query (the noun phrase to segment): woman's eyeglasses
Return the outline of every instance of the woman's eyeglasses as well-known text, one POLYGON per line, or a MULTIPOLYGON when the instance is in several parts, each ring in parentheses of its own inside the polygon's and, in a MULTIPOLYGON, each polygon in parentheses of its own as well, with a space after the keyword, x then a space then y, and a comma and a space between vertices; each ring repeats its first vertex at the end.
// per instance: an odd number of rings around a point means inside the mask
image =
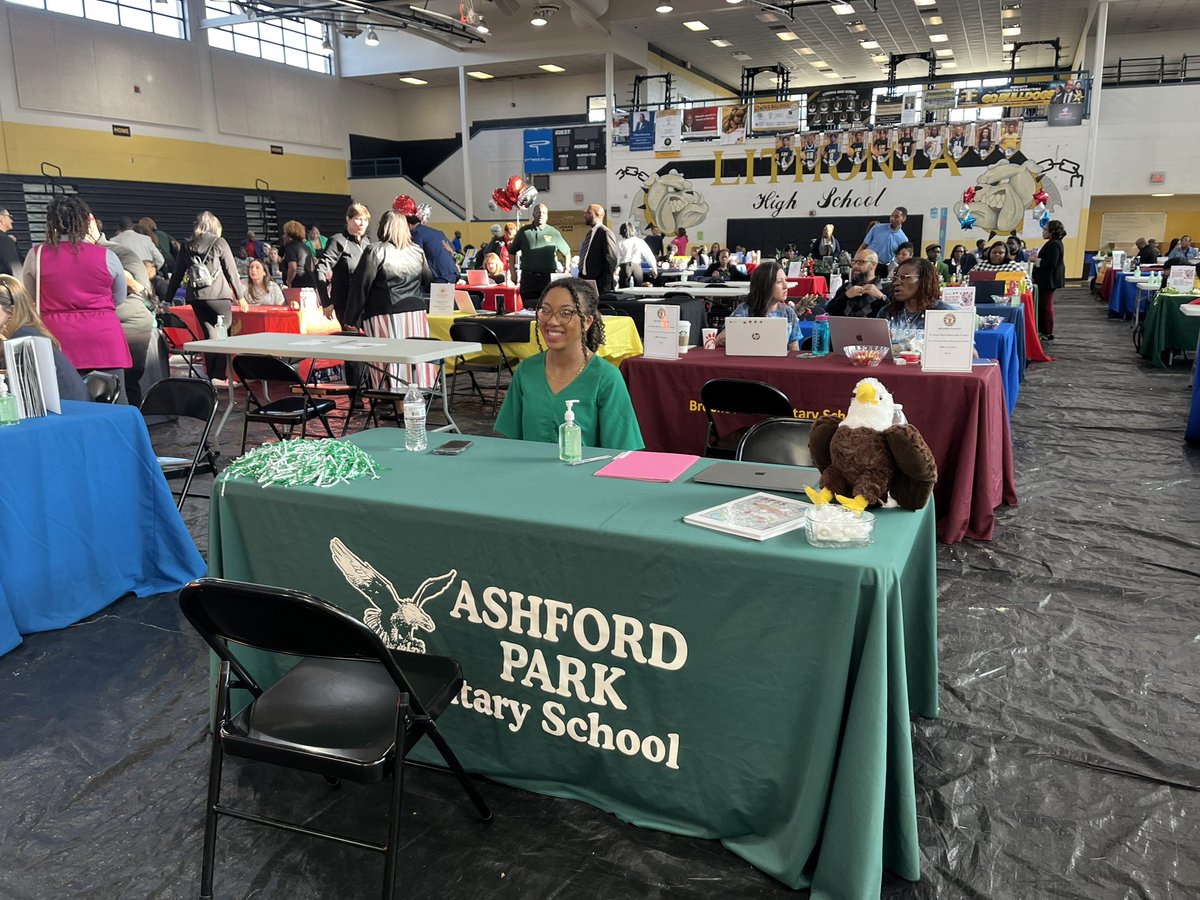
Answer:
POLYGON ((569 323, 572 319, 578 315, 577 310, 571 307, 564 307, 556 311, 549 307, 543 305, 536 308, 536 314, 539 319, 546 320, 554 318, 563 323, 569 323))
POLYGON ((918 280, 921 276, 915 273, 910 273, 908 274, 899 274, 895 275, 893 280, 918 280))

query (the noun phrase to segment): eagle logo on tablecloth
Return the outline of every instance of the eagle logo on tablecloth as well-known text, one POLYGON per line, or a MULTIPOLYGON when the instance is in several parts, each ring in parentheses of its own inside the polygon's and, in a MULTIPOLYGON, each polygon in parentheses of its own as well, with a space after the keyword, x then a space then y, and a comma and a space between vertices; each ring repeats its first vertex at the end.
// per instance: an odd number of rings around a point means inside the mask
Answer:
POLYGON ((417 589, 412 597, 402 598, 388 579, 346 547, 342 541, 335 537, 329 542, 333 562, 349 582, 370 604, 363 614, 363 622, 379 635, 385 646, 391 649, 418 653, 426 653, 425 642, 415 635, 419 631, 431 632, 437 629, 435 623, 424 609, 424 605, 445 593, 457 577, 457 569, 451 569, 448 573, 425 580, 417 589), (397 608, 389 616, 384 612, 393 604, 397 608))

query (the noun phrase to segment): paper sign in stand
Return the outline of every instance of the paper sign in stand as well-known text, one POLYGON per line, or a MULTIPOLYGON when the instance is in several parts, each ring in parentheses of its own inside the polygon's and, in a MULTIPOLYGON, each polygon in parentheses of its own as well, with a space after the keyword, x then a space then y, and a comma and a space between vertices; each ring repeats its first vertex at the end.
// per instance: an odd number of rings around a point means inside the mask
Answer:
POLYGON ((5 366, 9 388, 17 402, 18 414, 22 419, 44 417, 49 412, 62 414, 52 342, 48 337, 23 337, 10 339, 3 342, 5 366))
POLYGON ((787 277, 792 278, 804 277, 804 261, 793 261, 789 263, 787 277))
POLYGON ((944 303, 957 308, 975 308, 976 286, 970 285, 966 286, 946 287, 942 289, 942 299, 944 303))
POLYGON ((429 314, 435 316, 452 316, 455 308, 455 288, 454 284, 437 283, 430 285, 430 303, 429 314))
POLYGON ((1192 293, 1194 287, 1196 266, 1172 266, 1169 272, 1166 286, 1187 294, 1192 293))
POLYGON ((667 359, 679 359, 679 342, 678 335, 679 327, 680 307, 676 305, 647 304, 644 308, 644 356, 648 358, 667 359))
POLYGON ((922 370, 936 372, 970 372, 975 354, 974 339, 976 315, 970 310, 928 310, 925 315, 925 341, 922 357, 922 370))

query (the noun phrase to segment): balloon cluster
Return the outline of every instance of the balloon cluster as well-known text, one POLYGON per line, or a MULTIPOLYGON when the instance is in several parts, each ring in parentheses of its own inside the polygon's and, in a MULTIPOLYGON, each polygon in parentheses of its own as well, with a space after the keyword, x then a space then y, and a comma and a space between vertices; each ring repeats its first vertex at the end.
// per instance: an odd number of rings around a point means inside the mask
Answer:
POLYGON ((426 224, 431 214, 431 208, 429 204, 417 204, 414 199, 407 195, 398 195, 393 202, 392 208, 408 219, 417 219, 420 224, 426 224))
POLYGON ((1034 211, 1039 214, 1039 224, 1044 228, 1049 224, 1051 218, 1046 205, 1049 199, 1049 195, 1043 188, 1039 187, 1033 198, 1035 204, 1034 211))
POLYGON ((520 212, 532 207, 537 201, 538 193, 537 189, 531 185, 526 185, 520 176, 514 175, 509 178, 506 185, 493 190, 489 207, 493 210, 511 211, 515 208, 520 212))
POLYGON ((970 204, 975 200, 976 190, 974 186, 970 186, 963 191, 962 200, 955 208, 955 214, 964 230, 970 230, 975 224, 976 220, 975 216, 971 213, 970 204))

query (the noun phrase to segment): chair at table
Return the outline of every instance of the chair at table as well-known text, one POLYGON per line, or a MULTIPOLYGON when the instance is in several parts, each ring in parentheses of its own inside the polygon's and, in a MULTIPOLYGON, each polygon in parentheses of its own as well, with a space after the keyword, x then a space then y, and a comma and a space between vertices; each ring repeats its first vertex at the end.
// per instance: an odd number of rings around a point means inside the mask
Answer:
POLYGON ((481 405, 486 403, 486 399, 474 373, 491 373, 495 379, 492 403, 494 413, 498 413, 503 372, 507 371, 510 382, 513 374, 512 367, 502 343, 494 331, 488 326, 478 322, 456 322, 451 325, 450 334, 451 341, 472 342, 495 348, 496 355, 492 356, 487 350, 488 356, 472 361, 460 354, 455 358, 450 390, 450 397, 453 401, 458 374, 462 371, 469 375, 473 389, 479 394, 481 405))
POLYGON ((166 340, 170 356, 180 357, 187 365, 191 376, 195 378, 202 378, 203 374, 196 366, 196 359, 200 354, 187 352, 174 338, 169 329, 178 329, 186 332, 191 340, 201 340, 191 329, 187 322, 179 316, 168 311, 162 311, 155 316, 160 330, 166 340))
POLYGON ((736 459, 742 461, 797 466, 812 466, 809 450, 809 437, 811 430, 811 420, 802 420, 789 416, 769 419, 754 425, 745 433, 737 447, 736 459))
POLYGON ((176 505, 180 510, 188 497, 204 498, 209 495, 190 493, 190 487, 195 475, 202 473, 218 475, 217 453, 209 444, 209 437, 218 405, 217 390, 206 379, 171 377, 157 382, 145 395, 139 408, 144 418, 159 416, 194 419, 202 423, 202 429, 191 459, 159 456, 158 461, 167 480, 185 479, 176 505))
POLYGON ((94 402, 109 404, 115 404, 120 397, 120 380, 115 376, 109 373, 100 371, 91 371, 82 378, 90 399, 94 402))
POLYGON ((739 428, 722 435, 719 430, 713 415, 714 411, 724 414, 753 415, 765 417, 790 417, 792 413, 792 403, 780 390, 766 383, 750 380, 720 378, 707 381, 701 389, 700 399, 708 419, 708 426, 704 456, 714 458, 735 459, 737 445, 750 427, 739 428))
MULTIPOLYGON (((363 388, 362 398, 369 403, 368 421, 372 427, 379 427, 381 415, 380 409, 392 409, 391 415, 386 414, 382 417, 396 420, 397 424, 401 421, 403 404, 408 388, 407 383, 398 380, 393 389, 381 388, 363 388)), ((421 388, 425 400, 427 423, 429 428, 428 416, 434 405, 434 401, 445 388, 445 379, 444 375, 445 359, 441 359, 434 363, 428 363, 437 367, 432 387, 428 389, 421 388)), ((410 336, 407 340, 439 341, 439 338, 431 336, 410 336)), ((390 385, 393 379, 387 369, 383 367, 382 371, 390 385)))
POLYGON ((369 626, 322 599, 290 590, 208 578, 189 583, 180 593, 181 611, 220 660, 211 744, 200 896, 212 898, 218 820, 225 816, 384 854, 382 897, 394 896, 401 843, 402 803, 407 753, 427 734, 483 820, 491 821, 492 813, 435 724, 464 684, 460 664, 448 657, 390 649, 369 626), (391 780, 387 837, 381 844, 311 827, 307 810, 293 822, 221 804, 222 774, 226 755, 321 775, 334 787, 343 779, 371 785, 391 780), (239 656, 244 647, 300 659, 297 665, 270 687, 260 687, 239 656), (235 690, 248 692, 250 703, 233 715, 229 695, 235 690))
POLYGON ((266 423, 279 440, 286 438, 279 426, 287 426, 286 437, 291 437, 298 426, 301 440, 307 436, 307 423, 314 419, 320 419, 329 437, 334 437, 327 415, 337 406, 334 400, 317 399, 312 396, 305 381, 294 368, 275 356, 240 355, 233 359, 233 369, 247 391, 247 410, 244 416, 240 453, 245 451, 249 422, 266 423), (270 381, 285 385, 289 395, 270 402, 265 386, 270 381), (254 390, 254 383, 260 383, 259 391, 254 390), (299 394, 290 394, 298 386, 299 394))

